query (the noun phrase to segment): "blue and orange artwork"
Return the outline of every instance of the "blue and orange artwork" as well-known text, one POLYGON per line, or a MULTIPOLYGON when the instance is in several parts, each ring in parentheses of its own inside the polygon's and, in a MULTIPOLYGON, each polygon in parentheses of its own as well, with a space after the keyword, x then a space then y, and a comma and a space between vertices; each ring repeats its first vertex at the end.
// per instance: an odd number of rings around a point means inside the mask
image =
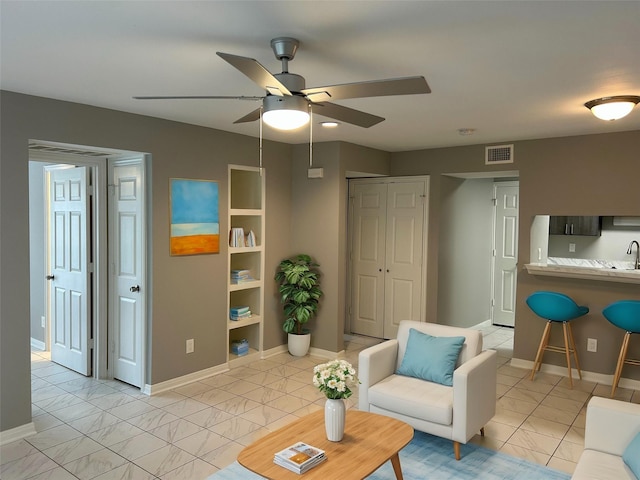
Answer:
POLYGON ((179 179, 170 179, 170 255, 189 255, 219 253, 219 200, 218 183, 214 181, 179 179))

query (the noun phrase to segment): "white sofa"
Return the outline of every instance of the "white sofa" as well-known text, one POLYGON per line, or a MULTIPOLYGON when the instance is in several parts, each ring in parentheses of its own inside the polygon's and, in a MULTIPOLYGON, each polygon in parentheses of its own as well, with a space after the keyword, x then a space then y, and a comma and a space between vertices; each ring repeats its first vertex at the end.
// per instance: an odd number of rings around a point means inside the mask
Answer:
POLYGON ((572 476, 572 480, 635 480, 635 476, 623 461, 622 455, 627 446, 640 430, 640 405, 601 397, 592 397, 587 406, 585 436, 585 447, 572 476))
POLYGON ((497 353, 493 350, 482 351, 482 333, 475 330, 414 321, 401 321, 399 327, 397 338, 365 349, 359 355, 359 409, 400 419, 417 430, 452 440, 456 459, 460 459, 460 443, 464 444, 483 429, 486 424, 495 414, 497 377, 497 353), (448 386, 394 373, 402 363, 411 327, 428 335, 441 337, 464 336, 465 340, 453 374, 453 386, 448 386))

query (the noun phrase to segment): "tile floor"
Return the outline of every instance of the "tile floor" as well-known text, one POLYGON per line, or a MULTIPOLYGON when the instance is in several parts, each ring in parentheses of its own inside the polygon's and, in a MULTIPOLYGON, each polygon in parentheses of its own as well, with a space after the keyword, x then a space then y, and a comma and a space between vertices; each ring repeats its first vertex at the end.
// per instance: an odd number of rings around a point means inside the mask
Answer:
MULTIPOLYGON (((283 354, 151 397, 143 395, 136 389, 117 381, 101 381, 85 378, 50 361, 47 353, 33 351, 32 356, 32 409, 37 435, 0 447, 0 479, 67 480, 75 479, 90 480, 201 479, 230 464, 245 445, 298 417, 323 407, 324 398, 311 384, 311 367, 326 360, 310 357, 296 358, 283 354)), ((485 427, 486 437, 474 437, 473 442, 571 473, 583 447, 585 406, 591 395, 608 396, 609 386, 577 381, 573 390, 568 389, 567 379, 539 373, 533 383, 528 378, 528 371, 510 366, 513 336, 510 328, 487 327, 483 329, 485 347, 498 350, 498 384, 496 417, 485 427)), ((377 341, 356 336, 346 343, 346 359, 357 365, 358 351, 377 341)), ((618 399, 640 403, 640 391, 618 389, 618 399)), ((347 401, 350 407, 357 405, 357 394, 347 401)))

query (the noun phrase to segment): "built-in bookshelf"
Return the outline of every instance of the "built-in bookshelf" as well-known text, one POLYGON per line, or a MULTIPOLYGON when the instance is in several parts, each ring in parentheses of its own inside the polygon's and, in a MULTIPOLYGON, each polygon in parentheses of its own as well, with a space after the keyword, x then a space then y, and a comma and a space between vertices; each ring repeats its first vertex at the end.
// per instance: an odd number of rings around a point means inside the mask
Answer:
POLYGON ((260 357, 263 349, 264 269, 265 196, 265 171, 255 167, 236 165, 229 165, 228 170, 228 220, 229 236, 228 259, 227 334, 228 360, 230 367, 242 365, 260 357), (232 351, 232 343, 247 340, 249 344, 248 354, 238 355, 232 351))

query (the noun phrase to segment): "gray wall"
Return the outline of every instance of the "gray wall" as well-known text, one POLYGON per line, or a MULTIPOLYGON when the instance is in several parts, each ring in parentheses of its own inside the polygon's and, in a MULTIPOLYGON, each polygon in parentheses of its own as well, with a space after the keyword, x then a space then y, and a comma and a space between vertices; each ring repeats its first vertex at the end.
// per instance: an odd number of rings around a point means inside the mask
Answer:
MULTIPOLYGON (((534 291, 543 289, 560 291, 573 297, 577 302, 590 306, 590 313, 575 323, 573 329, 583 370, 606 374, 613 373, 624 332, 609 324, 601 314, 602 309, 611 302, 624 298, 640 299, 639 285, 535 276, 527 273, 523 266, 529 262, 531 224, 536 214, 565 215, 569 212, 573 215, 640 216, 640 190, 637 183, 640 167, 638 163, 638 146, 640 142, 640 130, 617 133, 514 142, 514 163, 507 168, 519 171, 520 186, 518 283, 517 288, 514 358, 533 360, 545 324, 526 307, 525 298, 534 291), (598 338, 598 353, 586 352, 586 338, 598 338)), ((429 238, 429 256, 428 321, 438 322, 437 289, 439 269, 433 268, 442 247, 439 243, 443 186, 442 173, 489 172, 504 169, 505 165, 484 166, 484 144, 475 146, 392 153, 391 158, 392 175, 431 175, 429 238)), ((545 355, 545 362, 563 365, 564 361, 559 355, 545 355)), ((624 369, 623 376, 636 379, 640 378, 640 369, 624 369)), ((631 342, 629 357, 640 357, 640 344, 631 342)), ((552 341, 560 341, 554 331, 552 341)))
MULTIPOLYGON (((224 363, 226 359, 226 297, 227 267, 226 242, 221 242, 221 254, 171 258, 169 254, 168 182, 173 177, 218 180, 220 189, 220 232, 227 232, 227 164, 258 164, 258 139, 159 119, 3 91, 0 100, 1 115, 0 242, 0 404, 0 432, 30 422, 30 307, 29 224, 28 220, 29 182, 28 140, 33 139, 151 153, 152 161, 152 240, 153 244, 151 309, 154 317, 150 320, 147 383, 154 384, 224 363), (183 348, 187 338, 195 338, 196 352, 187 356, 183 348)), ((266 271, 274 271, 279 259, 290 251, 291 146, 272 142, 264 142, 264 163, 267 173, 267 241, 266 271)), ((265 308, 265 349, 282 344, 282 335, 273 300, 267 296, 265 308)), ((274 289, 272 275, 265 275, 267 292, 274 289)))
POLYGON ((463 179, 444 176, 442 180, 442 187, 440 217, 438 268, 438 323, 463 327, 470 327, 490 319, 492 226, 493 206, 493 179, 463 179))

